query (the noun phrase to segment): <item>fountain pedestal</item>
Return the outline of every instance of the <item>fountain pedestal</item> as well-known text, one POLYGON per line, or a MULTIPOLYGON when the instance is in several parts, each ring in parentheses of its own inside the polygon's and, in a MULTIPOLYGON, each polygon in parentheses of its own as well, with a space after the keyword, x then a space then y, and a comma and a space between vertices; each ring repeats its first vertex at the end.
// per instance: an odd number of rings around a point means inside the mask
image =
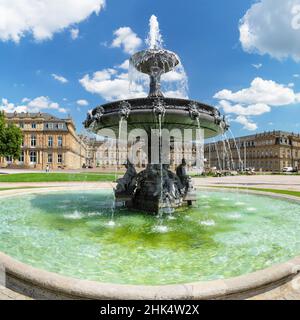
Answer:
POLYGON ((196 193, 192 184, 191 178, 187 176, 181 177, 170 171, 168 165, 155 165, 149 164, 145 170, 134 176, 132 176, 127 172, 132 171, 133 164, 127 164, 127 171, 124 177, 118 180, 118 184, 115 193, 116 203, 120 204, 132 209, 144 211, 152 213, 157 213, 161 211, 169 212, 185 203, 190 206, 196 201, 196 193))
MULTIPOLYGON (((180 62, 178 56, 173 52, 154 46, 149 49, 134 54, 130 59, 130 64, 140 72, 150 76, 150 88, 148 97, 117 102, 113 102, 96 108, 89 114, 84 126, 96 132, 102 129, 111 129, 115 131, 118 137, 120 115, 123 122, 126 117, 128 129, 142 129, 146 131, 150 142, 151 129, 159 129, 160 134, 159 141, 159 164, 151 164, 151 145, 148 145, 148 165, 145 170, 137 174, 133 165, 127 162, 127 171, 124 177, 118 180, 115 195, 117 203, 125 204, 129 208, 154 213, 164 210, 171 210, 185 204, 192 205, 196 198, 191 179, 187 174, 183 163, 175 173, 169 170, 168 166, 162 163, 162 127, 169 130, 176 129, 182 132, 186 129, 191 129, 195 131, 200 128, 204 130, 204 135, 208 138, 216 136, 227 129, 227 124, 216 108, 195 101, 173 98, 166 98, 162 95, 160 82, 162 75, 173 70, 180 62)), ((153 39, 152 43, 156 44, 158 39, 153 39)))

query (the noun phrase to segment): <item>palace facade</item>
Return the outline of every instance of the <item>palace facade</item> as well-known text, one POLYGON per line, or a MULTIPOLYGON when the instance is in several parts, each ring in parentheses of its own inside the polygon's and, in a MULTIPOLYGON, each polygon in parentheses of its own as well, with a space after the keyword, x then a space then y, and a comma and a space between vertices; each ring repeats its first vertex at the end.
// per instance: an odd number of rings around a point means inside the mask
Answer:
MULTIPOLYGON (((126 145, 117 146, 106 139, 100 141, 94 138, 78 135, 72 118, 61 119, 47 113, 5 113, 6 121, 20 127, 23 133, 22 153, 19 159, 14 160, 10 157, 0 157, 0 167, 21 168, 44 170, 48 167, 53 170, 60 169, 79 169, 86 167, 113 170, 118 163, 126 162, 127 156, 127 150, 134 150, 137 160, 136 166, 143 169, 147 163, 147 157, 142 151, 143 142, 138 140, 130 142, 126 145), (141 147, 131 148, 136 142, 141 142, 141 147)), ((300 168, 300 135, 282 131, 272 131, 217 142, 205 144, 204 149, 205 166, 207 171, 215 168, 219 170, 240 170, 253 167, 256 171, 273 172, 281 172, 284 167, 300 168)), ((195 166, 196 145, 185 146, 185 151, 171 139, 170 144, 170 166, 175 168, 184 156, 189 166, 195 166)))
POLYGON ((272 172, 281 172, 284 167, 300 168, 300 135, 298 134, 281 131, 272 131, 259 134, 251 135, 234 139, 230 139, 227 141, 221 141, 214 143, 209 143, 205 145, 205 156, 207 168, 216 168, 220 170, 253 168, 257 171, 272 172))
POLYGON ((48 166, 51 169, 80 169, 86 163, 87 155, 87 146, 76 133, 76 129, 72 118, 60 119, 47 113, 18 113, 5 113, 6 120, 8 124, 13 124, 21 128, 23 135, 22 152, 19 160, 14 160, 10 157, 0 158, 0 167, 23 168, 27 168, 43 170, 48 166))

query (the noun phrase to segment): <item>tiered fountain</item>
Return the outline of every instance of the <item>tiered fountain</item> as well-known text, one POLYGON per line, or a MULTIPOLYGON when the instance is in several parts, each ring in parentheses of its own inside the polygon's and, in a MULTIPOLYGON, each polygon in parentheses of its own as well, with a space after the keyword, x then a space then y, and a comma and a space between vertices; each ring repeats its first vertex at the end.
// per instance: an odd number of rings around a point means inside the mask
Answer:
POLYGON ((204 138, 210 138, 216 136, 227 130, 228 126, 218 110, 214 107, 196 101, 174 98, 165 98, 161 90, 161 76, 175 69, 180 63, 178 56, 172 52, 162 48, 157 19, 153 15, 150 23, 151 29, 149 42, 150 48, 134 54, 130 60, 130 64, 139 72, 150 76, 150 89, 148 97, 136 99, 131 99, 109 103, 95 108, 89 115, 84 126, 96 133, 100 130, 110 128, 118 135, 121 121, 127 120, 128 129, 140 128, 146 130, 148 137, 148 164, 146 169, 138 174, 131 163, 127 163, 127 171, 124 177, 118 180, 118 184, 115 190, 116 202, 122 202, 129 208, 141 210, 148 212, 156 213, 165 208, 176 208, 185 203, 189 205, 196 200, 190 177, 186 173, 185 161, 176 169, 176 174, 170 171, 167 165, 162 165, 161 134, 162 127, 171 130, 175 128, 180 130, 191 129, 195 132, 201 128, 204 132, 204 138), (159 143, 159 164, 151 164, 151 129, 156 129, 160 132, 159 143))

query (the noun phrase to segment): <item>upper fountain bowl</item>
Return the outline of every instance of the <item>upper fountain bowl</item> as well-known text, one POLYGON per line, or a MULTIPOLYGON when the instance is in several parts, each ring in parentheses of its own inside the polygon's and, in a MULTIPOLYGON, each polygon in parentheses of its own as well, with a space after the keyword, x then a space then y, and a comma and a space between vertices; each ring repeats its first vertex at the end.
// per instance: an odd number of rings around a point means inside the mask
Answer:
POLYGON ((178 56, 174 53, 168 50, 162 49, 148 49, 136 53, 131 57, 130 62, 139 72, 150 75, 153 73, 153 67, 160 69, 161 74, 166 73, 173 70, 180 62, 178 56))

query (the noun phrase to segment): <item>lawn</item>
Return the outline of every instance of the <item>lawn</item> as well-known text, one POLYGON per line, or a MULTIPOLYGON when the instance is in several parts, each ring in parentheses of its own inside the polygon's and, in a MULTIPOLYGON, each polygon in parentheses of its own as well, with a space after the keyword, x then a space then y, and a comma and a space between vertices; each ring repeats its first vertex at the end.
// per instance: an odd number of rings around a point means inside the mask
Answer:
POLYGON ((34 189, 39 187, 14 187, 2 188, 1 186, 0 191, 18 190, 29 189, 34 189))
POLYGON ((106 181, 110 182, 115 181, 115 174, 109 173, 23 173, 19 174, 14 174, 0 175, 0 182, 85 182, 85 181, 89 182, 106 181))

